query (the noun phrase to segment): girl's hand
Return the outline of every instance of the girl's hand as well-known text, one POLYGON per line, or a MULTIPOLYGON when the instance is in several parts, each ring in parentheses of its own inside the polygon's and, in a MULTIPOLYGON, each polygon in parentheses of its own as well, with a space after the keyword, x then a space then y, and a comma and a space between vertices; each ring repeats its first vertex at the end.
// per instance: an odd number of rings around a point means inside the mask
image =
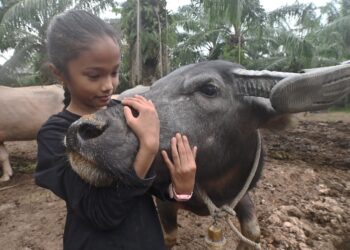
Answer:
POLYGON ((122 104, 128 106, 124 106, 124 114, 128 125, 133 131, 139 139, 140 148, 145 149, 152 154, 156 154, 159 149, 159 136, 160 128, 158 115, 154 105, 151 100, 148 100, 142 96, 138 95, 132 97, 127 97, 123 99, 122 104), (130 107, 134 108, 139 113, 137 117, 133 115, 130 107))
POLYGON ((172 183, 177 194, 192 194, 195 182, 196 166, 195 158, 197 151, 197 147, 192 148, 191 150, 188 140, 186 136, 183 136, 178 133, 171 140, 171 150, 172 154, 173 162, 169 159, 168 155, 165 150, 162 150, 162 155, 166 164, 169 169, 171 175, 172 183))

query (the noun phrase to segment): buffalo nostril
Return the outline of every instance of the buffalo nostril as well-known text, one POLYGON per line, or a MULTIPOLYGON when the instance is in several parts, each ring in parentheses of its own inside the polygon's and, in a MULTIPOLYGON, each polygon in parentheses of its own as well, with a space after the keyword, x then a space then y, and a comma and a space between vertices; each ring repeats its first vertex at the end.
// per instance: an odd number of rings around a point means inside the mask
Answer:
POLYGON ((87 123, 84 123, 80 125, 78 131, 79 136, 84 140, 87 140, 96 138, 103 134, 104 132, 107 128, 108 127, 107 124, 103 125, 87 123))

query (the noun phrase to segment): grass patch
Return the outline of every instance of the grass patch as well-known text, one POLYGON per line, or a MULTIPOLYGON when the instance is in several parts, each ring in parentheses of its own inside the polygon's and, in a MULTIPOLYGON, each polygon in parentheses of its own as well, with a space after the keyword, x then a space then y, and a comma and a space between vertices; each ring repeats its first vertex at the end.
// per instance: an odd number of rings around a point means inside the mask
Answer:
POLYGON ((350 113, 350 106, 345 106, 347 107, 335 107, 329 108, 329 111, 332 112, 343 112, 350 113))
POLYGON ((20 173, 24 173, 29 174, 34 173, 36 166, 36 162, 35 160, 31 160, 23 159, 15 157, 11 157, 11 160, 10 160, 12 168, 13 168, 14 172, 20 173))

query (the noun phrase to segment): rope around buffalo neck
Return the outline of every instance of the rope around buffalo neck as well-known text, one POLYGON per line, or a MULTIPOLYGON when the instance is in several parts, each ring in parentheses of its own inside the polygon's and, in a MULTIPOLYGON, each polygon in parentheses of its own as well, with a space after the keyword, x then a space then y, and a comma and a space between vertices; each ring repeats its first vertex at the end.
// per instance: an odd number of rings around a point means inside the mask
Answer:
MULTIPOLYGON (((243 187, 237 196, 233 200, 230 205, 224 205, 219 209, 212 201, 205 191, 197 185, 196 186, 197 191, 199 195, 203 201, 207 206, 211 216, 213 217, 215 222, 218 217, 222 217, 222 211, 227 213, 224 215, 229 215, 236 216, 234 209, 239 201, 241 200, 248 190, 251 183, 256 173, 259 164, 261 152, 261 136, 258 130, 257 137, 257 148, 253 165, 252 169, 243 187)), ((236 228, 228 216, 227 216, 226 220, 230 227, 240 240, 254 247, 259 250, 261 249, 260 244, 253 241, 243 236, 241 232, 236 228)))

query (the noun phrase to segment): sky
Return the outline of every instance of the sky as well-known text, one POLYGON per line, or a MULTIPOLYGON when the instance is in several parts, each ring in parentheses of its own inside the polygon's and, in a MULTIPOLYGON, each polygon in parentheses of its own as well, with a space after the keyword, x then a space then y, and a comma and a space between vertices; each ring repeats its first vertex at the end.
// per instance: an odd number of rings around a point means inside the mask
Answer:
MULTIPOLYGON (((283 6, 292 4, 296 2, 295 0, 260 0, 261 5, 265 8, 266 11, 271 11, 283 6)), ((174 10, 175 12, 178 7, 178 6, 185 5, 191 2, 189 1, 191 0, 168 0, 167 2, 167 6, 169 10, 174 10)), ((322 6, 331 1, 332 0, 299 0, 299 3, 313 3, 317 6, 322 6)))
MULTIPOLYGON (((295 3, 295 0, 260 0, 261 5, 264 7, 266 11, 271 11, 278 8, 283 6, 288 5, 295 3)), ((190 3, 190 0, 168 0, 167 3, 167 8, 172 11, 176 11, 179 6, 185 5, 190 3)), ((322 6, 331 1, 332 0, 299 0, 299 3, 303 3, 307 4, 309 3, 313 3, 317 6, 322 6)), ((1 65, 12 55, 13 51, 9 51, 2 54, 0 52, 0 65, 1 65)), ((103 15, 102 14, 102 18, 107 17, 111 17, 111 14, 112 13, 108 12, 103 15)), ((120 2, 124 2, 122 1, 117 1, 120 2)))
MULTIPOLYGON (((261 5, 265 8, 266 11, 271 11, 276 9, 282 6, 289 5, 294 3, 297 1, 291 0, 280 0, 276 1, 266 0, 260 0, 261 5)), ((299 3, 303 3, 305 4, 312 3, 316 5, 317 6, 323 6, 327 3, 331 1, 332 0, 299 0, 299 3)))

